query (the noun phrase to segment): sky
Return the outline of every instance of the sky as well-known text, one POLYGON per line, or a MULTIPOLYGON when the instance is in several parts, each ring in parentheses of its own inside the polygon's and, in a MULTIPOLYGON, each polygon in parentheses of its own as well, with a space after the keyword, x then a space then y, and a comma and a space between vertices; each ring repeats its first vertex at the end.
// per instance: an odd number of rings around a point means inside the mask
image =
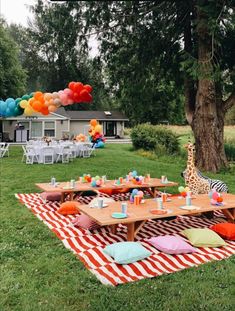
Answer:
POLYGON ((6 20, 8 24, 13 23, 20 24, 24 26, 27 26, 27 22, 28 18, 32 17, 32 13, 27 9, 26 5, 31 5, 35 3, 35 0, 0 0, 0 13, 6 20))
MULTIPOLYGON (((35 4, 36 0, 0 0, 0 15, 2 15, 7 22, 8 24, 13 23, 20 24, 23 26, 27 26, 27 23, 28 19, 32 18, 32 14, 27 7, 27 5, 31 5, 35 4)), ((90 56, 94 57, 98 52, 98 48, 97 39, 96 41, 94 37, 89 41, 89 45, 92 49, 90 53, 90 56)))

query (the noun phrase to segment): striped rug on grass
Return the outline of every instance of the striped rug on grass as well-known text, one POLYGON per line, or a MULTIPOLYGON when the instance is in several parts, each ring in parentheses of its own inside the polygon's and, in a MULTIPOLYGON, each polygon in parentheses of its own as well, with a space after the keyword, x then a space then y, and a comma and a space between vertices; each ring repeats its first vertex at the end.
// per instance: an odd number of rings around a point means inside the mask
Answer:
POLYGON ((56 212, 59 206, 58 202, 45 202, 40 198, 39 194, 16 194, 16 197, 40 219, 45 224, 53 231, 62 242, 64 246, 73 252, 84 264, 103 284, 110 285, 116 285, 154 277, 164 274, 171 273, 187 268, 199 265, 214 260, 221 260, 226 258, 235 253, 235 241, 227 241, 228 245, 224 247, 216 248, 198 248, 197 252, 192 254, 174 255, 168 255, 160 252, 148 243, 149 238, 155 236, 169 234, 184 237, 179 233, 186 228, 203 228, 208 227, 213 224, 225 221, 222 214, 217 211, 214 219, 208 219, 203 217, 187 216, 180 216, 173 220, 165 221, 161 220, 155 221, 150 220, 142 227, 137 236, 137 240, 153 254, 147 259, 130 264, 122 265, 115 263, 112 258, 102 252, 103 249, 106 245, 122 241, 126 241, 126 226, 120 224, 117 230, 117 234, 112 234, 108 227, 103 227, 92 232, 74 226, 70 223, 75 216, 63 216, 56 212))

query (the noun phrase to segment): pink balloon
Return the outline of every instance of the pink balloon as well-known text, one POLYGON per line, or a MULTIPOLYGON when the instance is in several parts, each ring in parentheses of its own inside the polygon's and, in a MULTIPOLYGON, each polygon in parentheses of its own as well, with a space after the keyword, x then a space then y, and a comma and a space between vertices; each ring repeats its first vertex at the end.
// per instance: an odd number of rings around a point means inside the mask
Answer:
POLYGON ((65 91, 61 90, 57 93, 60 95, 64 94, 64 92, 65 91))
POLYGON ((215 200, 217 200, 218 196, 219 198, 219 193, 215 192, 212 194, 212 199, 215 200))
POLYGON ((68 105, 72 105, 73 104, 73 100, 72 99, 68 99, 68 105))
POLYGON ((139 195, 141 197, 145 196, 144 195, 143 191, 138 191, 137 195, 139 195))

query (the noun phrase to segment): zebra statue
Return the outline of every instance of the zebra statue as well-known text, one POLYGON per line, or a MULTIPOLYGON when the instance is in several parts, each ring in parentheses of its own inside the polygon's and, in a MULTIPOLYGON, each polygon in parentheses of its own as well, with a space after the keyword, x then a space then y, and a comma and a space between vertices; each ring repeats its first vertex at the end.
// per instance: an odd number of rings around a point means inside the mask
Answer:
MULTIPOLYGON (((210 189, 214 189, 218 192, 227 193, 229 192, 228 186, 222 181, 214 179, 208 178, 210 177, 204 176, 198 169, 197 172, 198 176, 208 181, 210 186, 210 189)), ((185 180, 186 176, 186 169, 185 171, 181 173, 181 175, 185 180)))

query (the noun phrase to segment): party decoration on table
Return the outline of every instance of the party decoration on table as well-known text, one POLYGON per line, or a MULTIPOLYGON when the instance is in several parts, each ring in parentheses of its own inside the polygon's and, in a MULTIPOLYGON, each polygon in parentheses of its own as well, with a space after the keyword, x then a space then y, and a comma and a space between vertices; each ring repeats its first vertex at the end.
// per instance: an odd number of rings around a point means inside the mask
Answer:
POLYGON ((209 196, 211 204, 212 205, 222 206, 223 204, 223 198, 221 194, 214 189, 213 190, 209 192, 209 196))
POLYGON ((94 187, 100 187, 103 183, 103 181, 101 177, 100 176, 96 176, 92 178, 91 181, 91 186, 94 187))
POLYGON ((188 195, 186 194, 190 192, 190 188, 188 187, 179 186, 178 189, 179 192, 182 197, 186 197, 188 195))
POLYGON ((85 135, 80 133, 81 134, 78 134, 75 138, 76 141, 79 142, 85 142, 87 138, 85 135))
POLYGON ((139 191, 138 189, 133 189, 130 196, 130 202, 136 204, 134 205, 139 205, 143 199, 144 194, 143 191, 139 191))
POLYGON ((80 102, 89 103, 92 101, 92 95, 90 94, 92 91, 92 87, 89 85, 84 85, 80 82, 70 82, 67 88, 64 89, 57 92, 49 93, 50 92, 45 93, 38 91, 23 95, 22 97, 14 99, 9 97, 6 101, 0 100, 0 117, 9 117, 18 116, 24 114, 27 116, 30 116, 35 113, 40 113, 47 116, 50 112, 54 112, 61 106, 66 106, 71 105, 75 103, 82 103, 80 102))
POLYGON ((83 183, 90 183, 92 180, 92 178, 90 174, 83 174, 83 176, 79 178, 79 181, 83 183))
POLYGON ((206 180, 198 175, 197 170, 195 166, 194 154, 195 148, 194 144, 193 144, 189 142, 186 146, 185 146, 188 152, 187 167, 186 169, 185 180, 186 185, 190 188, 193 194, 205 194, 209 193, 210 189, 210 186, 208 180, 206 180))
POLYGON ((93 119, 91 120, 90 121, 89 138, 89 140, 93 143, 94 143, 96 148, 104 148, 105 139, 103 134, 102 131, 102 127, 98 122, 97 120, 93 119))

